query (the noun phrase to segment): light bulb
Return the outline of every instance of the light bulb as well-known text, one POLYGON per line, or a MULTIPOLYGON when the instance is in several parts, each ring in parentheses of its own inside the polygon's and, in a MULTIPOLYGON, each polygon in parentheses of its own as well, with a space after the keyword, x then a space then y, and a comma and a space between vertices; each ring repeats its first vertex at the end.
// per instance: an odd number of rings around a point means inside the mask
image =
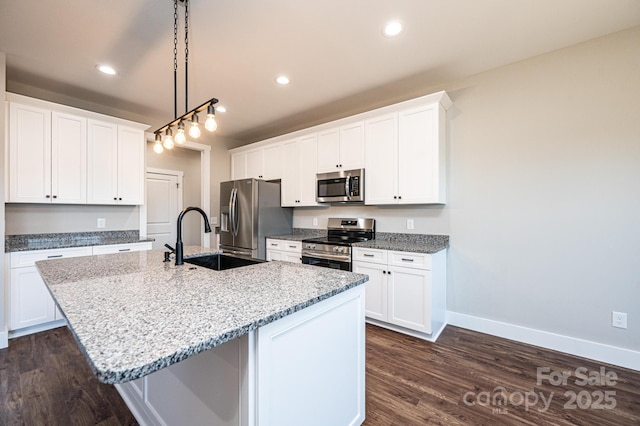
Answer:
POLYGON ((179 144, 184 144, 186 140, 184 128, 184 125, 182 121, 180 121, 177 127, 177 133, 175 137, 175 142, 179 144))
POLYGON ((160 154, 164 151, 164 149, 161 142, 157 141, 156 141, 154 145, 153 149, 155 153, 160 154))
POLYGON ((201 130, 199 129, 198 122, 198 118, 196 114, 195 113, 192 117, 191 129, 190 127, 189 131, 189 135, 195 139, 199 138, 201 134, 201 130))
POLYGON ((217 124, 214 115, 207 115, 207 119, 205 122, 205 127, 208 131, 212 132, 216 130, 217 128, 217 124))
POLYGON ((172 149, 174 147, 174 143, 172 135, 172 132, 171 128, 167 128, 163 144, 164 148, 168 149, 172 149))

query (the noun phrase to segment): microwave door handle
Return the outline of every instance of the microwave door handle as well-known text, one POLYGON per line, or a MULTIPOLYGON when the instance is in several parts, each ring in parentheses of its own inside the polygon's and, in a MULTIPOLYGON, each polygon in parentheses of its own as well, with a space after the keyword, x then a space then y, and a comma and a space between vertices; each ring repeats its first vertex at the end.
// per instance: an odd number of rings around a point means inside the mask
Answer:
POLYGON ((345 191, 346 197, 349 201, 351 199, 350 190, 350 176, 346 176, 345 183, 345 191))

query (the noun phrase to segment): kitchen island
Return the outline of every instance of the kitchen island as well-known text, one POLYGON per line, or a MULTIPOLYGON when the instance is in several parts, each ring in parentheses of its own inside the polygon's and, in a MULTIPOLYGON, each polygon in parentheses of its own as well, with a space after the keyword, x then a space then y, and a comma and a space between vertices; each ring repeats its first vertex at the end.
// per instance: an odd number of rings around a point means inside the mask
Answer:
MULTIPOLYGON (((163 261, 163 251, 139 252, 43 261, 37 262, 39 271, 68 322, 70 329, 99 381, 115 385, 141 424, 283 425, 292 424, 361 424, 364 420, 364 285, 367 275, 281 262, 269 262, 223 271, 215 271, 185 263, 179 266, 163 261)), ((208 251, 200 248, 187 248, 185 258, 208 251)))

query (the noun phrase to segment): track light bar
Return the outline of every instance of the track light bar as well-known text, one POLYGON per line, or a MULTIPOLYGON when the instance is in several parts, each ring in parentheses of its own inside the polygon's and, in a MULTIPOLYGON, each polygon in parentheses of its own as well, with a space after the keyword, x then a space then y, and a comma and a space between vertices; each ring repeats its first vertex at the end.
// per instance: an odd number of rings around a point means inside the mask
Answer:
POLYGON ((195 108, 191 110, 179 117, 159 128, 155 131, 153 133, 157 135, 178 124, 180 121, 184 120, 186 121, 199 112, 203 111, 209 107, 213 108, 213 106, 219 101, 216 98, 212 98, 195 108))

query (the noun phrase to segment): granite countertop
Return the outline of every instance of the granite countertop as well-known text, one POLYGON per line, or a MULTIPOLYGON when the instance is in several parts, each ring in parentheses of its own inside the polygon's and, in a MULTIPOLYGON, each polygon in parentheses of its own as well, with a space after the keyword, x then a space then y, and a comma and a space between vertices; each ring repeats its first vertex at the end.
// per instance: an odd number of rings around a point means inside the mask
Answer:
POLYGON ((445 249, 449 246, 449 235, 411 234, 385 233, 376 233, 376 240, 371 240, 353 244, 354 247, 370 248, 375 249, 398 251, 433 254, 445 249))
POLYGON ((267 238, 274 239, 282 240, 299 241, 306 239, 320 237, 327 235, 327 229, 314 229, 298 228, 294 228, 292 234, 280 235, 271 236, 267 236, 267 238))
MULTIPOLYGON (((376 232, 376 239, 353 244, 354 247, 360 247, 387 250, 411 252, 432 254, 449 247, 449 235, 415 234, 376 232)), ((294 228, 293 233, 286 235, 268 236, 267 238, 284 240, 299 241, 310 238, 322 237, 327 235, 327 229, 317 229, 294 228)))
MULTIPOLYGON (((70 328, 98 380, 104 383, 120 383, 139 378, 245 334, 257 328, 363 283, 369 279, 366 275, 306 265, 274 261, 222 271, 215 271, 189 264, 178 266, 173 262, 163 263, 163 250, 145 251, 40 261, 35 264, 67 320, 70 328)), ((185 258, 201 253, 212 253, 210 249, 185 247, 185 258)))
POLYGON ((143 242, 151 242, 155 240, 148 238, 140 238, 138 230, 126 230, 124 231, 110 231, 88 232, 62 233, 31 234, 15 235, 7 235, 5 239, 5 252, 12 252, 53 249, 75 247, 123 244, 143 242))

